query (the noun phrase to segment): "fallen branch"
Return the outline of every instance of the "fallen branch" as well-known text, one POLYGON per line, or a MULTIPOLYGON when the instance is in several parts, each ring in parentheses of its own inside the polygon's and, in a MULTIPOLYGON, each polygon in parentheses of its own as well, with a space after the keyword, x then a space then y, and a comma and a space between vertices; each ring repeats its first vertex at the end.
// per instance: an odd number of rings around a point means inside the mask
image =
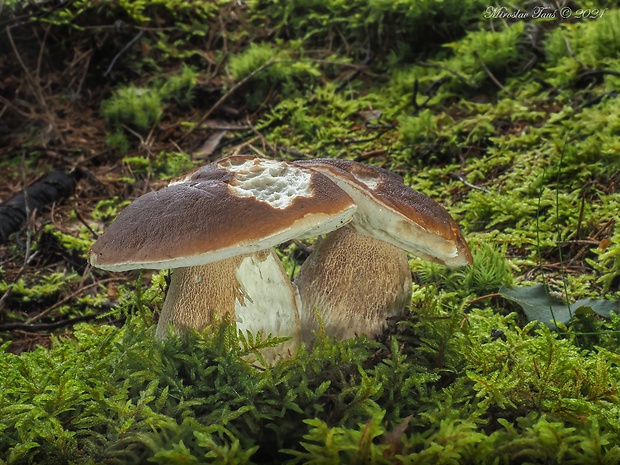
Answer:
POLYGON ((73 191, 80 176, 78 171, 75 170, 70 173, 58 170, 49 174, 39 181, 33 184, 23 191, 17 194, 0 206, 0 243, 6 243, 11 234, 18 231, 26 220, 28 216, 28 211, 42 211, 43 207, 52 203, 57 202, 69 196, 73 191))
POLYGON ((51 323, 30 324, 24 323, 9 323, 0 325, 0 332, 17 330, 26 331, 47 331, 67 326, 97 318, 100 315, 94 314, 91 314, 63 320, 51 323))

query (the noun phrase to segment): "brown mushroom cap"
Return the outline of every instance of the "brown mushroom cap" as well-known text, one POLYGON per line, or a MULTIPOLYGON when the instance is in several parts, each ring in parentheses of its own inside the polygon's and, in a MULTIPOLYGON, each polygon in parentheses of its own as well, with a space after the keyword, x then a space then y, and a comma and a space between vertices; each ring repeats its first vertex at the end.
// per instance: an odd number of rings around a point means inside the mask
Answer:
POLYGON ((463 266, 471 263, 472 257, 468 246, 463 237, 457 224, 447 211, 435 201, 405 185, 401 177, 387 170, 356 162, 336 159, 316 159, 295 162, 297 165, 318 170, 326 175, 353 198, 359 207, 351 223, 358 232, 390 243, 423 258, 450 266, 463 266))
POLYGON ((356 208, 352 199, 325 176, 320 173, 288 163, 249 156, 233 156, 208 165, 161 190, 144 194, 127 207, 98 239, 91 249, 90 264, 113 272, 139 268, 161 269, 202 265, 268 248, 290 239, 308 237, 329 232, 349 222, 356 208))

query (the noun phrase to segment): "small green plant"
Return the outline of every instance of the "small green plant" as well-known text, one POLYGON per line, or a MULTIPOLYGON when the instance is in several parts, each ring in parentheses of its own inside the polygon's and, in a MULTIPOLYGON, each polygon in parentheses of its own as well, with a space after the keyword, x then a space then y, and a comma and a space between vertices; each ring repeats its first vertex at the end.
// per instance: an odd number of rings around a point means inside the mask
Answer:
POLYGON ((138 130, 148 130, 158 121, 162 113, 162 101, 160 96, 157 92, 153 92, 147 88, 140 88, 130 85, 131 86, 121 88, 109 99, 103 102, 101 109, 104 120, 112 127, 119 131, 125 125, 138 130))
POLYGON ((12 298, 23 303, 44 302, 50 298, 65 292, 70 282, 79 282, 79 276, 75 273, 54 272, 54 273, 41 276, 35 276, 28 279, 21 278, 11 284, 4 281, 0 281, 0 294, 9 291, 12 298))
MULTIPOLYGON (((275 62, 278 57, 279 53, 278 49, 266 43, 258 44, 253 43, 243 52, 233 56, 228 60, 228 68, 232 78, 236 81, 241 80, 257 70, 261 67, 266 65, 270 62, 275 62)), ((269 70, 269 74, 273 74, 274 70, 269 70)))
POLYGON ((378 443, 377 439, 386 433, 382 423, 385 411, 376 411, 365 424, 360 424, 358 428, 329 427, 326 423, 318 419, 305 421, 310 427, 309 432, 305 435, 303 445, 305 452, 291 451, 285 451, 296 457, 290 464, 318 463, 323 464, 357 463, 362 464, 390 464, 394 462, 387 457, 391 444, 378 443))
POLYGON ((168 179, 177 177, 190 170, 193 166, 193 162, 188 154, 176 152, 162 152, 151 159, 144 156, 135 156, 123 158, 123 162, 130 168, 133 173, 149 173, 158 179, 168 179))
POLYGON ((121 202, 116 196, 111 199, 105 199, 98 202, 93 211, 91 215, 94 219, 107 221, 111 220, 118 215, 118 214, 125 206, 129 205, 130 201, 126 200, 121 202))
POLYGON ((155 158, 153 164, 153 174, 160 179, 168 179, 178 177, 191 170, 194 166, 194 165, 189 154, 178 152, 160 152, 155 158))
POLYGON ((130 148, 130 143, 127 137, 123 131, 119 129, 118 129, 108 132, 106 136, 106 143, 112 148, 116 148, 122 155, 128 152, 130 148))
MULTIPOLYGON (((549 32, 544 47, 546 58, 550 66, 546 76, 550 83, 557 86, 569 86, 581 73, 585 73, 589 70, 613 69, 620 60, 620 47, 618 43, 618 31, 620 27, 620 11, 608 9, 603 16, 594 21, 588 21, 563 24, 549 32)), ((612 73, 604 78, 612 89, 617 83, 619 78, 612 73)))
MULTIPOLYGON (((231 76, 235 81, 239 81, 250 76, 255 73, 253 81, 255 89, 249 97, 248 105, 252 108, 258 105, 272 86, 281 86, 280 95, 289 97, 300 94, 298 88, 309 87, 321 74, 317 65, 310 60, 299 57, 295 50, 296 44, 288 44, 291 49, 277 48, 265 43, 259 44, 252 43, 246 50, 231 57, 228 61, 228 68, 231 76)), ((300 48, 298 43, 296 48, 300 48)))
POLYGON ((149 158, 144 156, 133 156, 129 157, 122 158, 123 163, 127 165, 130 170, 135 173, 146 173, 151 167, 151 162, 149 158))
POLYGON ((86 254, 93 242, 92 233, 85 228, 81 228, 78 234, 68 234, 56 229, 52 224, 44 226, 43 230, 43 234, 49 234, 54 237, 65 250, 75 252, 82 256, 86 254))
POLYGON ((440 286, 447 291, 461 291, 465 293, 483 294, 497 292, 501 286, 511 286, 513 282, 513 268, 505 257, 505 253, 496 249, 493 245, 486 243, 472 243, 473 264, 464 268, 455 270, 427 261, 415 261, 412 268, 423 284, 440 286))
MULTIPOLYGON (((525 28, 525 22, 519 21, 499 31, 477 31, 468 33, 462 40, 444 45, 453 51, 454 56, 442 63, 447 68, 460 73, 467 78, 466 85, 474 87, 478 87, 491 82, 490 73, 499 81, 503 81, 511 72, 513 67, 523 60, 519 45, 525 28)), ((463 85, 456 87, 463 89, 463 85)), ((458 79, 454 82, 460 83, 458 79)))
POLYGON ((172 100, 176 102, 180 105, 187 105, 191 103, 194 95, 194 91, 199 75, 193 68, 184 64, 179 73, 170 76, 163 80, 163 82, 156 81, 153 86, 157 90, 163 102, 172 100))
POLYGON ((163 79, 155 79, 149 86, 137 87, 131 85, 117 89, 112 97, 102 103, 101 112, 106 124, 112 129, 107 135, 108 145, 119 150, 123 154, 128 152, 130 146, 129 135, 144 134, 160 121, 165 105, 174 102, 181 106, 188 106, 192 101, 199 74, 191 66, 182 65, 180 72, 171 75, 163 79))

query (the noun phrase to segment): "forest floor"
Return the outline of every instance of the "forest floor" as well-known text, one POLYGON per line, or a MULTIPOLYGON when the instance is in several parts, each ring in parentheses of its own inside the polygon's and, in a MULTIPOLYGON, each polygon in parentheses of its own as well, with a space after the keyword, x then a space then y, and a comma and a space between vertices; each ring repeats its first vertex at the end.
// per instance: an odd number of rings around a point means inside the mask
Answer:
MULTIPOLYGON (((85 2, 0 2, 0 323, 1 367, 7 374, 0 400, 0 463, 30 463, 53 457, 76 463, 116 463, 228 457, 231 463, 305 463, 319 456, 324 464, 364 458, 369 463, 465 463, 476 457, 508 463, 573 460, 577 463, 613 463, 620 450, 620 342, 620 230, 617 223, 620 200, 620 11, 609 1, 564 2, 560 5, 522 1, 492 8, 482 1, 400 2, 220 2, 85 2), (141 195, 165 187, 170 180, 221 157, 242 153, 287 160, 323 157, 345 158, 387 168, 404 177, 407 184, 442 203, 461 225, 475 258, 472 267, 453 271, 412 258, 413 296, 407 317, 380 341, 326 341, 265 373, 249 370, 225 331, 156 349, 150 346, 166 287, 165 272, 110 273, 92 268, 85 259, 90 246, 124 207, 141 195), (12 228, 2 207, 59 169, 67 187, 12 228)), ((313 247, 310 241, 279 246, 285 269, 292 275, 313 247)))

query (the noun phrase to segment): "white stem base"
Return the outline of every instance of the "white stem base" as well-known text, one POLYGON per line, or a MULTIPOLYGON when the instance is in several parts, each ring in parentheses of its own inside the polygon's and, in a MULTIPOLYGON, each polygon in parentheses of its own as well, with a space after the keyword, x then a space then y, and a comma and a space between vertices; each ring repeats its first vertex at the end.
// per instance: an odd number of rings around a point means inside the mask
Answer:
POLYGON ((236 320, 237 328, 245 334, 247 330, 255 335, 260 332, 263 337, 269 335, 292 338, 290 340, 273 348, 263 349, 261 352, 267 363, 290 356, 296 349, 301 339, 300 319, 298 310, 301 306, 297 290, 286 275, 278 258, 272 250, 268 249, 253 254, 238 256, 207 265, 177 269, 172 272, 170 286, 164 304, 156 332, 156 337, 161 340, 167 337, 169 323, 175 332, 182 336, 187 334, 190 329, 203 330, 208 326, 220 321, 227 315, 236 320))

